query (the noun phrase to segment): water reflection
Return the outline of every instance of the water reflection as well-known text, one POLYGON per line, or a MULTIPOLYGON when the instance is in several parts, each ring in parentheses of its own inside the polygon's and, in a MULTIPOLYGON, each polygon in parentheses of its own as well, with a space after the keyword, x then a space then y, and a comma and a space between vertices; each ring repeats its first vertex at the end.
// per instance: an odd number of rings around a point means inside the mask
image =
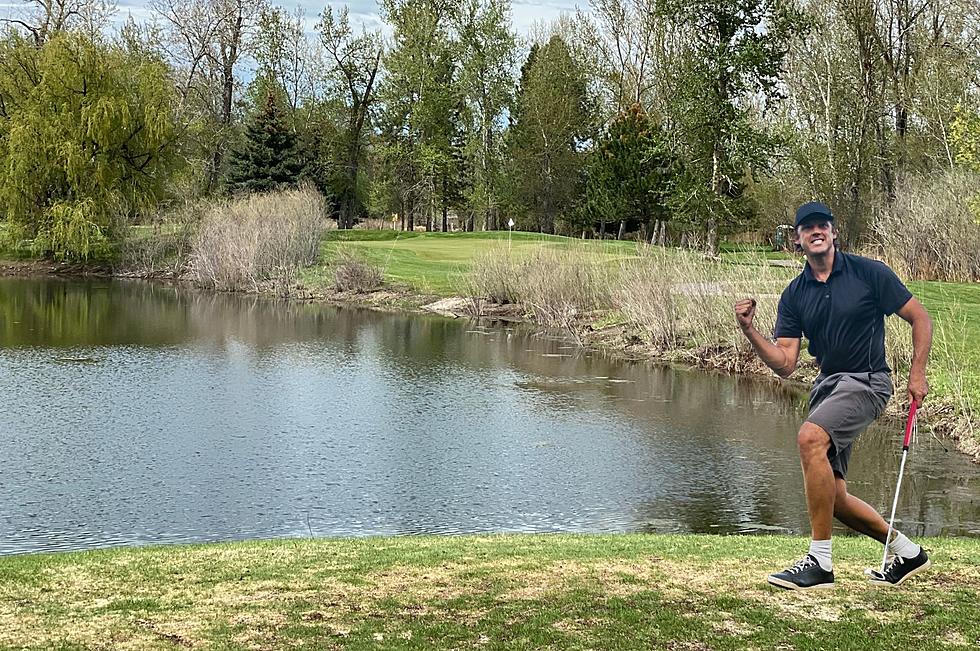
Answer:
MULTIPOLYGON (((794 440, 802 405, 800 395, 759 383, 615 361, 580 351, 564 338, 517 327, 490 327, 445 318, 393 315, 239 296, 198 294, 181 288, 139 283, 0 280, 0 440, 6 453, 0 483, 0 553, 139 543, 287 536, 516 531, 678 531, 683 532, 806 531, 805 505, 794 440)), ((924 435, 914 449, 900 507, 905 529, 918 534, 971 534, 980 529, 976 467, 924 435)), ((854 492, 882 508, 889 503, 898 467, 900 423, 869 430, 859 442, 849 478, 854 492)))

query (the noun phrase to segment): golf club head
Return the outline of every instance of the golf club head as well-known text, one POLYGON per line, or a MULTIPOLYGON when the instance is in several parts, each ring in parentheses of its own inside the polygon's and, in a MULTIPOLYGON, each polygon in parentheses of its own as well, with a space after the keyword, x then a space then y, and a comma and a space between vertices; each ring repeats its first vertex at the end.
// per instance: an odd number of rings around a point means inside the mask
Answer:
POLYGON ((871 579, 880 581, 884 581, 885 579, 884 575, 878 570, 871 568, 866 568, 863 574, 871 579))

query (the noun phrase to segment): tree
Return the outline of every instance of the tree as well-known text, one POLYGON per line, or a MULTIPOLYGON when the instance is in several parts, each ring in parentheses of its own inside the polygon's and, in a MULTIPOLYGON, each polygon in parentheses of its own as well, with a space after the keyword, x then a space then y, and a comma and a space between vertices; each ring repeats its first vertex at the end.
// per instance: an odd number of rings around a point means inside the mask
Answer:
POLYGON ((380 34, 366 31, 357 36, 350 27, 347 7, 336 17, 327 5, 318 25, 322 45, 330 60, 329 75, 336 87, 335 96, 342 98, 343 115, 339 136, 338 170, 333 175, 331 185, 339 205, 338 224, 339 228, 352 228, 358 208, 358 179, 369 122, 370 111, 376 100, 376 81, 383 49, 380 34))
POLYGON ((683 149, 685 174, 678 181, 673 202, 676 213, 704 232, 706 249, 717 251, 719 226, 736 224, 744 218, 746 207, 741 201, 743 176, 766 170, 780 141, 752 117, 767 110, 780 99, 779 80, 789 43, 807 30, 808 20, 787 0, 668 0, 660 6, 661 18, 673 23, 686 42, 684 55, 674 72, 669 109, 671 123, 678 129, 683 149))
POLYGON ((594 108, 587 92, 587 82, 582 68, 573 58, 569 47, 560 36, 554 35, 543 45, 533 45, 521 72, 521 78, 511 115, 511 122, 506 138, 507 173, 511 208, 518 217, 519 228, 531 228, 544 232, 555 232, 556 224, 561 219, 570 219, 581 188, 585 143, 590 141, 594 131, 593 120, 594 108))
POLYGON ((313 85, 310 78, 312 53, 303 30, 304 14, 301 7, 291 16, 282 7, 261 6, 258 22, 252 48, 255 58, 259 65, 259 74, 270 77, 283 89, 289 110, 292 114, 297 110, 300 104, 311 99, 313 85))
POLYGON ((458 83, 458 34, 452 29, 458 22, 459 4, 448 0, 384 0, 383 16, 393 29, 393 42, 384 59, 387 74, 381 92, 385 108, 381 125, 384 153, 388 168, 405 171, 393 187, 399 195, 396 202, 407 214, 407 227, 412 229, 419 215, 424 215, 428 229, 435 227, 438 208, 442 209, 444 225, 450 197, 459 192, 452 188, 454 160, 458 160, 459 133, 463 104, 458 83), (397 162, 393 157, 405 157, 397 162))
POLYGON ((192 114, 192 121, 203 125, 205 116, 210 123, 197 132, 200 154, 205 165, 204 192, 214 191, 225 170, 225 153, 233 133, 233 112, 238 80, 236 76, 237 66, 249 47, 249 37, 259 16, 263 0, 151 0, 151 8, 167 22, 169 47, 168 54, 182 70, 181 93, 182 109, 192 114))
POLYGON ((83 32, 91 38, 101 33, 108 24, 115 10, 115 3, 108 0, 23 0, 26 15, 21 18, 4 18, 0 21, 30 34, 36 46, 41 46, 56 34, 67 31, 76 31, 83 32))
POLYGON ((892 200, 897 181, 906 176, 953 166, 956 153, 952 135, 957 105, 975 107, 975 93, 970 90, 978 59, 976 26, 971 27, 971 12, 976 15, 976 6, 958 2, 905 3, 900 7, 892 2, 864 3, 835 0, 811 0, 805 5, 815 24, 808 36, 791 44, 785 77, 789 101, 785 103, 784 128, 792 134, 792 153, 803 194, 798 200, 818 197, 832 205, 845 247, 861 243, 870 217, 892 200))
POLYGON ((657 99, 658 68, 665 63, 664 50, 666 46, 665 22, 658 19, 657 8, 658 0, 590 0, 593 10, 590 14, 579 12, 577 17, 581 37, 595 55, 594 63, 608 110, 614 115, 624 112, 634 104, 638 104, 649 113, 657 99))
POLYGON ((261 79, 258 84, 261 107, 247 125, 242 144, 232 151, 228 181, 229 188, 236 192, 267 192, 296 186, 303 171, 303 163, 297 148, 297 139, 288 122, 285 93, 273 79, 261 79))
POLYGON ((464 108, 461 126, 466 167, 473 176, 461 189, 465 193, 468 216, 465 225, 466 230, 474 230, 475 215, 480 215, 482 228, 493 230, 499 228, 498 220, 500 203, 501 147, 505 111, 512 100, 514 82, 511 71, 516 61, 516 41, 509 25, 509 0, 465 0, 461 5, 459 16, 460 58, 459 86, 464 108))
POLYGON ((587 169, 586 198, 586 222, 590 227, 598 215, 600 237, 604 236, 606 221, 620 220, 620 233, 627 227, 652 227, 654 241, 663 245, 669 216, 667 204, 673 178, 677 171, 677 163, 660 125, 650 118, 637 103, 616 118, 599 138, 595 150, 590 154, 587 169))
POLYGON ((109 248, 132 219, 152 209, 167 194, 168 182, 183 165, 177 154, 180 132, 176 121, 175 92, 166 65, 157 58, 148 58, 82 34, 60 32, 39 47, 14 34, 0 42, 0 196, 16 237, 31 239, 36 253, 62 259, 81 259, 109 254, 109 248))

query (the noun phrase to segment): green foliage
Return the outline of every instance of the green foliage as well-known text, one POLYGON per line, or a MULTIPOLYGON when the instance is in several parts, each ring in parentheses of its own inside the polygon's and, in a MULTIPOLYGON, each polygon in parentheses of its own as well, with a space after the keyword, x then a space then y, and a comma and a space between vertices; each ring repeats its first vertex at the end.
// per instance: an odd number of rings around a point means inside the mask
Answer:
POLYGON ((313 163, 317 169, 312 178, 325 193, 335 198, 338 224, 341 228, 352 228, 356 216, 362 212, 368 191, 364 187, 367 179, 362 167, 365 157, 365 144, 371 131, 372 118, 371 112, 377 98, 377 79, 383 48, 380 33, 365 31, 359 35, 351 28, 348 9, 344 8, 336 16, 328 5, 324 10, 317 28, 328 62, 327 78, 335 90, 325 101, 314 104, 321 118, 315 130, 313 163))
POLYGON ((394 30, 394 44, 384 57, 387 75, 381 91, 385 106, 382 125, 385 166, 393 181, 390 185, 400 212, 407 213, 409 226, 424 219, 427 225, 436 226, 438 210, 445 214, 451 204, 459 204, 465 179, 461 179, 459 163, 462 159, 463 135, 461 121, 463 102, 459 80, 459 50, 458 25, 460 8, 457 3, 444 0, 384 0, 382 13, 394 30))
POLYGON ((128 222, 151 209, 165 196, 170 178, 183 166, 177 154, 178 131, 173 103, 174 91, 165 63, 150 55, 131 51, 78 33, 59 33, 38 48, 15 34, 0 40, 0 195, 14 238, 32 240, 35 253, 60 259, 83 259, 106 256, 128 222))
POLYGON ((621 220, 629 221, 630 230, 653 220, 669 220, 666 202, 674 177, 679 172, 678 165, 661 126, 649 117, 637 103, 614 119, 598 140, 596 149, 591 153, 587 171, 585 223, 591 226, 597 216, 603 222, 621 220))
POLYGON ((950 126, 950 140, 955 152, 955 159, 958 164, 964 165, 976 170, 980 171, 980 112, 972 111, 961 105, 957 105, 954 110, 955 117, 950 126))
POLYGON ((468 225, 469 231, 478 226, 475 221, 481 221, 485 229, 497 229, 501 194, 502 147, 505 109, 511 104, 514 88, 513 69, 516 63, 516 38, 509 23, 510 4, 508 0, 467 0, 461 5, 460 24, 460 48, 461 68, 459 74, 459 82, 464 99, 462 119, 466 165, 472 176, 464 189, 467 213, 473 216, 468 225))
POLYGON ((261 108, 254 114, 246 128, 241 145, 233 150, 230 160, 229 188, 236 192, 266 192, 297 187, 304 165, 298 149, 296 135, 289 125, 282 92, 274 81, 265 79, 258 94, 262 97, 261 108))
MULTIPOLYGON (((955 107, 955 117, 950 127, 950 141, 956 154, 956 163, 970 167, 972 170, 980 171, 980 112, 968 110, 961 105, 955 107)), ((967 198, 968 203, 980 225, 980 195, 974 195, 967 198)))
POLYGON ((511 124, 506 141, 509 167, 507 174, 509 208, 517 218, 518 227, 554 233, 557 223, 574 220, 574 210, 581 192, 585 159, 584 145, 594 134, 594 106, 587 90, 587 81, 583 67, 575 60, 567 43, 559 35, 553 35, 543 46, 533 45, 521 72, 521 79, 511 117, 511 124))
POLYGON ((685 158, 685 174, 678 179, 674 208, 680 218, 706 230, 712 249, 719 226, 737 224, 745 218, 746 206, 741 202, 744 175, 766 171, 779 144, 778 138, 755 119, 752 104, 770 105, 780 98, 779 79, 789 43, 808 29, 809 21, 787 0, 670 0, 661 7, 661 17, 674 22, 686 41, 673 73, 673 96, 668 102, 671 120, 677 128, 685 158))

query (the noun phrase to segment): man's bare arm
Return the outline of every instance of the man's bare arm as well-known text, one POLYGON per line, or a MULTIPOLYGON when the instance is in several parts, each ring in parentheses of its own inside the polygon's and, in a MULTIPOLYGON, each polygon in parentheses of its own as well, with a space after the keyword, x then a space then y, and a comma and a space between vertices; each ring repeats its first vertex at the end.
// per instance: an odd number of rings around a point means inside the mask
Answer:
POLYGON ((756 303, 754 299, 743 299, 735 304, 736 317, 740 328, 747 338, 762 361, 780 377, 787 378, 796 370, 799 358, 800 344, 800 338, 778 338, 774 344, 754 328, 753 321, 756 310, 756 303))
POLYGON ((917 299, 912 298, 896 313, 912 326, 912 335, 913 355, 909 374, 908 391, 910 401, 921 404, 928 392, 929 388, 926 376, 926 367, 931 348, 932 336, 932 322, 928 313, 917 299))

